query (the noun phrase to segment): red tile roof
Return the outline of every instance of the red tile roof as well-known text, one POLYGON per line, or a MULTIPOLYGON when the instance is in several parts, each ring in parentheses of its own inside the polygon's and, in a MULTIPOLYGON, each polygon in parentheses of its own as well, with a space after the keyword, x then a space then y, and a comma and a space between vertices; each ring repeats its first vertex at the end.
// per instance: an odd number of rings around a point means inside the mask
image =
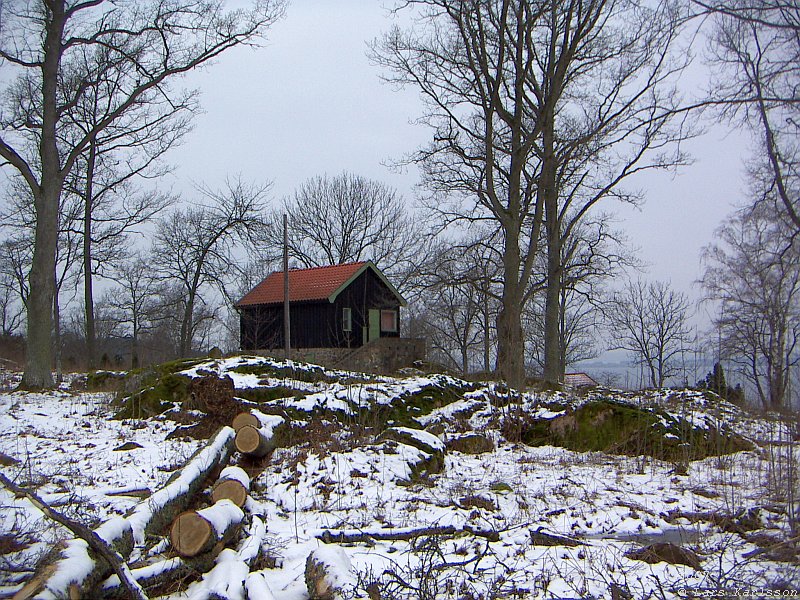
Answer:
MULTIPOLYGON (((289 290, 290 302, 326 300, 363 267, 367 262, 356 262, 352 263, 306 269, 289 269, 289 290)), ((283 272, 274 272, 245 295, 236 305, 240 306, 283 303, 284 298, 284 287, 283 272)))
POLYGON ((597 382, 586 373, 566 373, 564 376, 564 384, 573 387, 598 386, 597 382))

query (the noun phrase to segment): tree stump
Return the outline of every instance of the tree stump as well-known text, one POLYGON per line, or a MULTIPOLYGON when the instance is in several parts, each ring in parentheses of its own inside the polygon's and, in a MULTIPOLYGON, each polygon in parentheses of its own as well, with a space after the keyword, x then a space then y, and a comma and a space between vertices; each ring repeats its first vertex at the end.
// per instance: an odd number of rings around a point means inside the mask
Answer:
POLYGON ((343 597, 346 590, 353 587, 354 580, 349 559, 346 554, 341 548, 334 546, 322 546, 312 551, 307 558, 305 570, 305 580, 310 600, 336 600, 343 597))

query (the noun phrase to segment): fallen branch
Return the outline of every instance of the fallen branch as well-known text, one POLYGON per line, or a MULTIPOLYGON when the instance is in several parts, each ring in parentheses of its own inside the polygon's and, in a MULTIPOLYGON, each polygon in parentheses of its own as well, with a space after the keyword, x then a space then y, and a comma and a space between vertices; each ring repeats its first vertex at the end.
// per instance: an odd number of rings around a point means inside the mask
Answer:
MULTIPOLYGON (((34 493, 18 486, 9 480, 4 474, 0 473, 0 483, 15 494, 26 498, 37 508, 49 518, 64 526, 84 542, 97 554, 104 559, 117 576, 129 597, 135 600, 148 600, 143 590, 132 576, 127 566, 116 552, 96 532, 56 511, 46 504, 34 493)), ((14 600, 22 600, 32 597, 42 590, 46 581, 41 582, 41 588, 38 582, 32 580, 14 596, 14 600)))
POLYGON ((574 547, 580 545, 585 545, 584 542, 574 538, 547 533, 543 531, 541 527, 540 527, 535 530, 530 530, 531 543, 536 546, 563 546, 574 547))
POLYGON ((335 532, 327 530, 316 537, 326 543, 356 543, 360 542, 410 540, 425 536, 452 535, 466 534, 484 538, 492 542, 499 541, 500 537, 497 531, 474 529, 466 525, 460 528, 453 526, 435 526, 411 530, 362 532, 347 532, 343 531, 335 532))
MULTIPOLYGON (((178 556, 136 569, 131 569, 131 574, 142 588, 151 590, 168 582, 174 582, 195 573, 194 569, 185 561, 178 556)), ((124 590, 117 575, 113 575, 105 580, 100 588, 101 597, 107 600, 115 600, 124 597, 124 590)))

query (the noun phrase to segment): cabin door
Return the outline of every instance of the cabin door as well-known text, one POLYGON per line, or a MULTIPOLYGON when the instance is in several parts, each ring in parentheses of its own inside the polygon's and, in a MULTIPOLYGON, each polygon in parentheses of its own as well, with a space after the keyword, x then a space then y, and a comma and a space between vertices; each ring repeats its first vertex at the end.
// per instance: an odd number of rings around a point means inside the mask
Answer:
POLYGON ((368 309, 368 329, 366 327, 364 343, 370 342, 380 337, 380 310, 376 309, 368 309))

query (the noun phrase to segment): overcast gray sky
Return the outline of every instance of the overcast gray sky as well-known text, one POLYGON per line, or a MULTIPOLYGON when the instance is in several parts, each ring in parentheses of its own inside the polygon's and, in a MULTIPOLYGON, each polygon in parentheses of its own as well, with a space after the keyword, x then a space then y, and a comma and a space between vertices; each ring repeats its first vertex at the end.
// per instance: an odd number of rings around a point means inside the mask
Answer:
MULTIPOLYGON (((398 91, 380 81, 380 72, 366 57, 367 43, 392 26, 393 19, 380 0, 292 0, 285 18, 271 29, 267 44, 258 50, 237 49, 222 57, 214 66, 191 76, 189 83, 202 89, 203 113, 188 141, 171 156, 178 165, 176 187, 188 190, 187 182, 194 179, 218 186, 227 174, 241 174, 246 180, 273 181, 275 199, 289 193, 305 178, 324 173, 334 174, 346 170, 379 180, 398 189, 413 206, 416 172, 394 173, 384 163, 398 158, 426 141, 430 134, 426 128, 411 124, 421 111, 415 90, 398 91)), ((669 281, 695 298, 699 292, 691 286, 700 275, 699 254, 724 215, 745 198, 742 172, 747 150, 746 136, 717 126, 687 146, 696 161, 673 178, 665 174, 650 175, 639 181, 648 198, 641 210, 608 203, 606 209, 618 212, 620 224, 650 269, 646 277, 669 281)), ((689 86, 703 87, 702 75, 689 86)))

